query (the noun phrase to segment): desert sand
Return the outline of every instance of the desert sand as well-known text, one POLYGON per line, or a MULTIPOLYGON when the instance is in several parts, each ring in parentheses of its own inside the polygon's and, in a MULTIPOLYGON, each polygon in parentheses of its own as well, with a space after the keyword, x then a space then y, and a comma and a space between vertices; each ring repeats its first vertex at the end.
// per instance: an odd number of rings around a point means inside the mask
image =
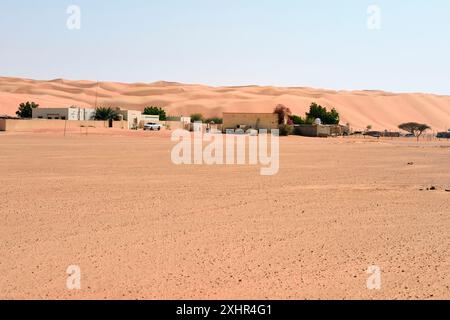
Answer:
POLYGON ((85 136, 73 132, 65 138, 57 133, 0 133, 0 220, 0 298, 51 299, 381 299, 450 299, 450 193, 444 190, 450 187, 450 142, 354 138, 314 139, 295 137, 281 138, 280 172, 277 176, 265 177, 259 175, 259 166, 174 166, 170 159, 171 142, 168 133, 117 132, 111 136, 103 131, 85 136), (70 264, 81 267, 81 291, 71 291, 66 288, 66 269, 70 264), (378 265, 382 271, 382 289, 373 291, 366 288, 367 267, 378 265), (433 185, 438 190, 426 191, 433 185))
POLYGON ((208 117, 221 116, 223 112, 272 112, 275 106, 280 103, 289 106, 294 113, 303 116, 312 102, 317 102, 329 108, 334 107, 340 112, 342 123, 349 123, 356 130, 361 130, 370 125, 376 130, 396 130, 400 123, 412 121, 427 123, 436 131, 447 131, 450 127, 450 96, 441 96, 421 93, 399 94, 377 91, 336 91, 297 87, 286 88, 253 86, 239 87, 213 87, 202 85, 193 85, 170 82, 159 82, 150 84, 140 83, 130 84, 106 82, 74 81, 60 79, 49 81, 40 81, 24 79, 0 77, 0 114, 14 115, 19 103, 32 100, 44 107, 61 107, 75 105, 82 107, 91 107, 96 105, 119 107, 127 109, 143 110, 147 106, 153 105, 165 108, 170 116, 188 115, 198 112, 208 117))

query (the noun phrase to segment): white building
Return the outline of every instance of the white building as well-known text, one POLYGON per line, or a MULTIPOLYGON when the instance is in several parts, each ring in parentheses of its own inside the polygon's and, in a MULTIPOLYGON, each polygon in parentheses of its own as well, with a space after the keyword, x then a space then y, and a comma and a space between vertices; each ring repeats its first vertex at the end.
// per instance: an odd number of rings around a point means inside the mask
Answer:
POLYGON ((63 120, 78 121, 82 121, 93 120, 95 113, 95 109, 84 108, 72 107, 64 108, 36 108, 32 110, 32 118, 39 119, 50 119, 63 120))
POLYGON ((117 112, 122 119, 122 120, 126 121, 127 125, 127 129, 136 129, 150 122, 154 122, 158 123, 159 121, 159 116, 157 116, 143 115, 141 111, 132 110, 128 110, 118 109, 117 112))
MULTIPOLYGON (((39 119, 64 120, 75 121, 87 121, 94 120, 96 110, 92 108, 65 107, 67 108, 36 108, 32 110, 32 119, 39 119)), ((159 123, 160 121, 159 115, 144 115, 141 111, 131 110, 125 110, 117 108, 116 111, 119 116, 119 121, 109 120, 109 127, 114 127, 126 129, 134 129, 141 128, 148 123, 159 123)))

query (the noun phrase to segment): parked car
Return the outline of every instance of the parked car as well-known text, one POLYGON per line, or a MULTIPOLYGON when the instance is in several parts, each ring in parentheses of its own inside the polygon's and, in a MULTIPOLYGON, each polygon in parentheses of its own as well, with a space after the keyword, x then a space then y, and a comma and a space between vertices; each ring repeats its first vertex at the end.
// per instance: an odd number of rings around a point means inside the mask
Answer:
POLYGON ((144 128, 145 132, 146 130, 153 131, 160 131, 162 127, 160 124, 154 123, 148 123, 144 125, 144 128))

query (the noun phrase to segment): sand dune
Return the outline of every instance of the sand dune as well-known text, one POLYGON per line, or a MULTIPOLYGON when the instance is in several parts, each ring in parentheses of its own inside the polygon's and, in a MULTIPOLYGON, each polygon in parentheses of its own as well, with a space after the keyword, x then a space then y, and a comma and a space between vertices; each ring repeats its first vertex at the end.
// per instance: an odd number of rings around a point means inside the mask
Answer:
POLYGON ((57 107, 75 105, 85 107, 95 106, 96 96, 98 105, 141 110, 146 106, 153 105, 165 108, 170 115, 187 115, 198 112, 208 116, 220 116, 222 112, 271 112, 276 104, 282 103, 290 107, 295 114, 303 115, 313 101, 328 107, 335 107, 341 114, 343 123, 350 123, 354 129, 362 129, 371 124, 375 130, 395 129, 400 122, 415 121, 428 123, 437 131, 450 129, 450 96, 441 96, 430 94, 413 93, 409 94, 398 94, 379 91, 336 91, 297 87, 288 88, 251 86, 233 87, 214 87, 199 85, 192 85, 162 81, 150 84, 140 83, 130 84, 106 82, 97 83, 90 81, 73 81, 58 79, 47 81, 0 77, 0 114, 14 115, 19 103, 26 101, 34 101, 44 107, 57 107))

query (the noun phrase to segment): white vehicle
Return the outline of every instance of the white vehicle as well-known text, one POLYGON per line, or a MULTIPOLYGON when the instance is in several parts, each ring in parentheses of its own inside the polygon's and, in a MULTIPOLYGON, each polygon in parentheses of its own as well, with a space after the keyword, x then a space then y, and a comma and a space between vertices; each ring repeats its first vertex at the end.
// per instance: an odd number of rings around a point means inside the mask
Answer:
POLYGON ((147 131, 145 130, 156 131, 160 131, 162 127, 160 124, 154 123, 148 123, 144 125, 144 130, 147 131))

